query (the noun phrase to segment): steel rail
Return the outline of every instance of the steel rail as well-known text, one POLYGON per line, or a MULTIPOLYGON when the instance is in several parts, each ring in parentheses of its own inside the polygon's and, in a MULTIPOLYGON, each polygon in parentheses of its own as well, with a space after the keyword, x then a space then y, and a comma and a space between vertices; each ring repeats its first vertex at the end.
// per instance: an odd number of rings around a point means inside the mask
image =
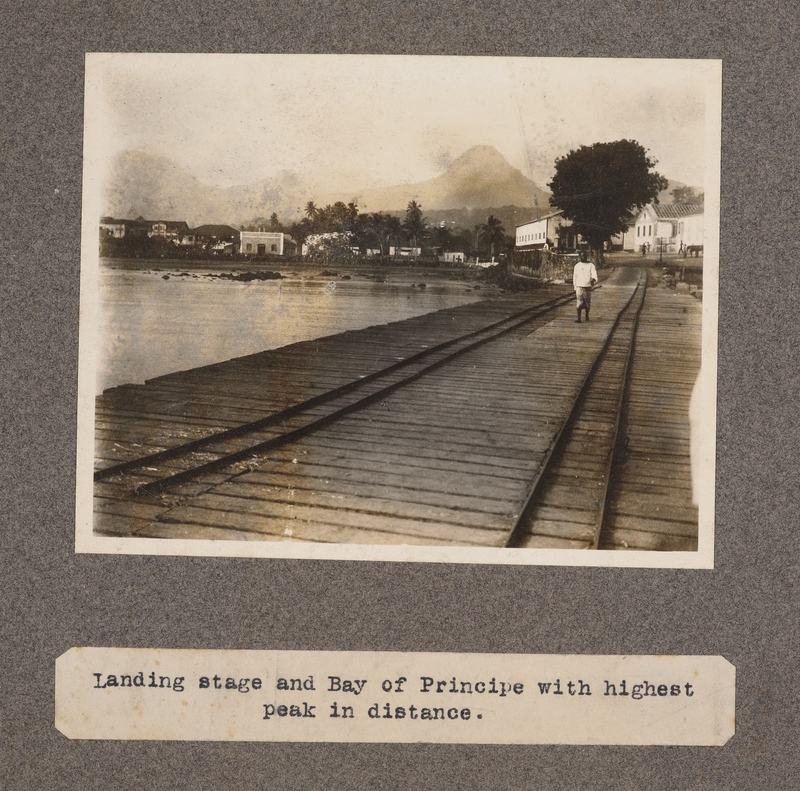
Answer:
POLYGON ((603 345, 594 360, 569 408, 566 416, 551 441, 538 467, 524 501, 518 517, 508 535, 505 546, 511 548, 518 543, 522 528, 536 504, 536 499, 555 455, 568 429, 572 424, 577 413, 577 408, 585 396, 601 362, 610 348, 616 332, 622 320, 642 286, 640 281, 614 321, 603 345))
POLYGON ((626 424, 623 419, 629 399, 630 385, 630 375, 636 342, 639 320, 645 301, 647 293, 647 275, 645 269, 643 292, 642 297, 634 316, 631 331, 631 338, 626 358, 618 400, 613 431, 614 441, 606 466, 604 478, 605 482, 603 494, 595 524, 593 541, 590 545, 590 549, 597 549, 600 543, 615 469, 619 467, 624 446, 622 427, 626 424))
MULTIPOLYGON (((258 454, 273 450, 316 431, 352 413, 382 400, 399 389, 448 364, 462 355, 518 329, 522 326, 573 300, 574 296, 569 294, 525 310, 480 329, 438 346, 438 350, 480 335, 484 336, 450 352, 440 359, 395 382, 356 400, 300 427, 205 463, 160 479, 138 486, 134 490, 135 494, 157 494, 170 487, 249 459, 258 454), (528 312, 532 315, 518 318, 528 312)), ((428 355, 431 350, 415 355, 418 359, 428 355)), ((409 361, 389 367, 394 370, 409 361)), ((356 380, 354 384, 362 384, 365 380, 356 380)), ((296 408, 293 414, 304 411, 296 408)), ((247 433, 239 430, 236 435, 247 433)))
POLYGON ((433 346, 363 377, 349 382, 262 418, 151 454, 103 468, 94 472, 94 482, 101 481, 120 474, 173 459, 192 452, 201 451, 208 445, 236 438, 280 423, 296 415, 358 389, 382 377, 386 376, 475 336, 492 331, 511 321, 515 321, 530 313, 521 323, 533 320, 573 299, 573 295, 568 294, 540 303, 473 331, 433 346))

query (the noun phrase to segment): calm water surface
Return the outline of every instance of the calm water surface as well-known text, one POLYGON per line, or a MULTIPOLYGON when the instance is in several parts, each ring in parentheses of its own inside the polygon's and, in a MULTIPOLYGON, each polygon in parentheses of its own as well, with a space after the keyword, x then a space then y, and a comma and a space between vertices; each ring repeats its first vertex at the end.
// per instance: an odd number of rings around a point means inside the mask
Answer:
POLYGON ((479 300, 487 295, 468 290, 469 284, 436 279, 436 274, 417 276, 417 282, 427 282, 426 289, 412 287, 413 275, 390 273, 382 284, 355 273, 352 280, 313 278, 308 275, 288 276, 284 280, 237 282, 209 278, 200 270, 185 277, 162 278, 163 272, 130 271, 101 264, 100 285, 101 328, 96 392, 121 384, 140 383, 152 377, 346 331, 399 320, 479 300))

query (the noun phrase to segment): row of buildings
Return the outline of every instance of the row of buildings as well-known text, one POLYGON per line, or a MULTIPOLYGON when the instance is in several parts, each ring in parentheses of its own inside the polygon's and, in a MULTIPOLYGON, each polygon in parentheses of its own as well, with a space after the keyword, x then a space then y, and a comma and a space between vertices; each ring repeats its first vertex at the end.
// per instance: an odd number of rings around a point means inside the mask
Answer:
MULTIPOLYGON (((291 236, 279 231, 244 231, 225 225, 204 225, 191 229, 185 221, 147 220, 141 217, 132 220, 103 217, 100 223, 100 238, 127 240, 163 239, 181 248, 228 255, 263 256, 281 256, 297 253, 297 246, 291 236)), ((611 238, 611 249, 631 251, 648 250, 676 254, 687 250, 702 251, 705 210, 701 204, 650 204, 642 209, 626 231, 611 238)), ((545 249, 576 250, 584 241, 572 229, 572 222, 564 218, 559 210, 516 227, 515 250, 520 253, 545 249)), ((317 248, 323 248, 331 242, 330 237, 340 238, 342 234, 321 234, 307 238, 301 252, 305 255, 317 248)), ((400 248, 390 248, 389 256, 417 258, 423 251, 419 248, 400 248)), ((451 263, 464 263, 464 252, 444 253, 444 260, 451 263)), ((381 250, 368 250, 367 255, 381 255, 381 250)))
POLYGON ((103 217, 100 223, 100 232, 101 238, 140 240, 159 238, 183 248, 194 248, 221 254, 241 254, 257 256, 273 255, 282 256, 294 251, 295 246, 291 237, 281 232, 249 231, 239 230, 227 225, 204 225, 191 229, 185 221, 155 220, 146 220, 142 217, 132 220, 103 217))
MULTIPOLYGON (((291 236, 282 232, 272 231, 245 231, 226 225, 204 225, 191 229, 185 221, 147 220, 141 217, 132 220, 103 217, 100 223, 101 242, 105 239, 128 240, 162 239, 184 250, 190 249, 224 255, 265 256, 278 256, 291 255, 297 252, 297 245, 291 236)), ((354 235, 348 231, 308 235, 302 246, 302 255, 318 254, 322 256, 333 248, 343 248, 355 255, 363 254, 367 257, 381 257, 383 252, 379 248, 362 250, 353 245, 354 235)), ((419 259, 423 254, 423 248, 392 246, 388 248, 389 256, 396 259, 419 259)), ((466 255, 462 252, 444 252, 440 257, 445 263, 465 263, 466 255)))
MULTIPOLYGON (((703 249, 704 207, 700 204, 650 204, 642 209, 626 231, 611 238, 611 249, 638 251, 644 246, 647 250, 679 253, 688 249, 703 249)), ((539 249, 561 249, 574 250, 581 246, 583 240, 571 230, 572 221, 563 218, 563 212, 558 211, 516 227, 515 249, 520 252, 539 249)))

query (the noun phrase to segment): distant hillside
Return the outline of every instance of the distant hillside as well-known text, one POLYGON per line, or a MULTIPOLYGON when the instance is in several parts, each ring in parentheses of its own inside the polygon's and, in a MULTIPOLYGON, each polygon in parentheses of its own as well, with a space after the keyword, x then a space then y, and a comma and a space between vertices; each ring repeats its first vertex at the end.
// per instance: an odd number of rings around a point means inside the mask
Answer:
POLYGON ((490 146, 474 146, 452 162, 449 168, 442 174, 426 181, 363 191, 358 194, 359 204, 369 211, 393 211, 404 210, 411 199, 415 199, 425 209, 434 210, 457 209, 473 209, 491 206, 534 206, 536 201, 546 206, 548 194, 506 161, 496 149, 490 146))
POLYGON ((297 214, 306 190, 295 173, 281 172, 274 177, 246 185, 222 189, 213 187, 202 182, 171 160, 141 151, 128 151, 119 155, 114 162, 104 189, 104 214, 121 218, 150 217, 183 219, 191 226, 203 223, 219 223, 237 226, 255 216, 268 216, 276 211, 280 216, 288 218, 297 214))
MULTIPOLYGON (((445 172, 426 181, 365 190, 343 190, 337 194, 317 194, 303 175, 285 171, 254 183, 222 189, 207 185, 170 159, 141 151, 130 151, 120 154, 114 162, 105 185, 103 214, 121 218, 145 217, 184 220, 191 226, 207 223, 239 225, 251 222, 255 217, 269 217, 274 211, 285 224, 299 218, 307 202, 312 200, 319 206, 340 201, 348 202, 355 198, 362 212, 382 211, 403 214, 410 200, 417 200, 430 223, 446 222, 470 229, 493 214, 502 220, 508 234, 513 234, 514 226, 551 212, 548 193, 510 164, 492 146, 474 146, 455 160, 445 172)), ((669 188, 659 196, 662 203, 671 203, 670 190, 685 185, 671 181, 669 188)))
POLYGON ((693 190, 699 195, 703 195, 703 188, 695 187, 676 181, 670 180, 667 188, 658 194, 659 203, 664 204, 670 204, 675 202, 671 194, 673 190, 681 188, 688 188, 693 190))
POLYGON ((138 217, 184 220, 192 226, 203 220, 222 222, 227 219, 216 214, 219 208, 217 197, 211 189, 171 160, 139 151, 126 151, 116 157, 104 186, 103 203, 103 213, 114 217, 131 219, 138 217))
MULTIPOLYGON (((491 206, 472 209, 456 209, 423 211, 428 226, 438 225, 442 223, 447 227, 464 228, 472 231, 478 225, 485 223, 490 214, 501 221, 507 235, 514 236, 516 226, 528 222, 537 216, 537 208, 520 207, 512 205, 504 206, 491 206)), ((542 216, 554 210, 547 205, 539 210, 542 216)))
POLYGON ((306 203, 311 199, 318 205, 356 199, 362 211, 404 211, 409 201, 415 198, 425 211, 454 209, 469 210, 492 206, 534 206, 536 201, 546 208, 548 194, 506 161, 495 148, 477 145, 458 157, 445 172, 427 181, 367 190, 342 190, 339 194, 317 195, 299 174, 284 172, 252 184, 222 189, 203 184, 186 170, 169 159, 140 151, 129 151, 118 156, 109 175, 104 195, 104 213, 115 217, 164 217, 185 219, 191 226, 202 222, 241 224, 259 216, 269 216, 275 211, 285 223, 297 219, 306 203))

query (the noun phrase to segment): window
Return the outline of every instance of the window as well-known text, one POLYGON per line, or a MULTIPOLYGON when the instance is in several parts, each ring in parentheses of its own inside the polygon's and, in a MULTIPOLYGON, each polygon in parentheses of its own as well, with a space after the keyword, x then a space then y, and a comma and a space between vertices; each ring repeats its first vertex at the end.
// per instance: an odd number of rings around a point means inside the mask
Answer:
POLYGON ((247 243, 246 246, 246 252, 252 252, 252 245, 251 243, 247 243))

